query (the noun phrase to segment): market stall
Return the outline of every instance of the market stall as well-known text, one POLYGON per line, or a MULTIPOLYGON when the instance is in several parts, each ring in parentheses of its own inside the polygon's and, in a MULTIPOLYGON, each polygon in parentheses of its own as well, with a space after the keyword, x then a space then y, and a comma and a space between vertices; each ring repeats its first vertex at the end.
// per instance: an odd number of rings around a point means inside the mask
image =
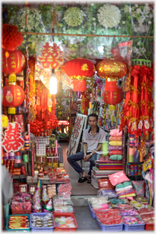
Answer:
MULTIPOLYGON (((91 183, 85 187, 90 197, 89 186, 95 187, 96 195, 87 199, 87 206, 101 231, 133 231, 154 230, 154 194, 154 159, 155 155, 154 140, 154 18, 154 3, 89 3, 78 3, 74 2, 60 3, 51 2, 42 4, 30 2, 17 4, 2 3, 2 50, 1 59, 2 63, 1 86, 2 94, 1 163, 9 173, 13 186, 13 193, 7 203, 3 204, 3 230, 12 231, 75 231, 79 229, 73 200, 71 179, 66 164, 67 157, 80 151, 83 146, 83 132, 88 126, 87 115, 94 113, 98 115, 98 126, 106 132, 106 141, 102 143, 102 150, 95 153, 99 154, 91 173, 91 183), (64 152, 64 144, 68 145, 68 151, 64 152)), ((89 162, 80 161, 85 170, 89 167, 89 162)))

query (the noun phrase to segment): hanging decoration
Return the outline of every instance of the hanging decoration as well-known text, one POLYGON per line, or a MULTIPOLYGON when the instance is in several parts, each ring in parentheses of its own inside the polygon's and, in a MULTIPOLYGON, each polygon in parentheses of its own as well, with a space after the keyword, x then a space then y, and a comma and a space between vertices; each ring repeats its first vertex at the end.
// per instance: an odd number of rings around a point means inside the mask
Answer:
POLYGON ((98 11, 97 17, 100 24, 106 28, 112 28, 116 26, 120 23, 121 18, 121 14, 119 8, 117 6, 108 4, 105 4, 99 8, 98 11))
POLYGON ((29 63, 30 72, 29 77, 29 96, 30 102, 33 106, 35 103, 35 61, 36 61, 35 57, 31 56, 29 58, 28 64, 29 63))
POLYGON ((140 136, 142 131, 144 135, 148 135, 148 133, 153 131, 153 109, 154 107, 152 95, 153 88, 151 82, 153 75, 153 69, 143 65, 142 67, 138 65, 134 65, 132 68, 131 75, 131 89, 126 94, 125 104, 124 107, 122 121, 120 126, 120 130, 126 126, 128 127, 128 130, 129 134, 133 134, 136 136, 140 136))
POLYGON ((18 27, 14 25, 4 24, 3 23, 2 30, 2 48, 10 51, 13 51, 22 44, 23 40, 23 38, 22 34, 18 31, 18 27))
POLYGON ((5 136, 2 142, 2 146, 6 152, 15 152, 19 151, 24 144, 24 141, 21 134, 22 133, 20 124, 19 124, 16 122, 12 123, 9 123, 9 125, 5 132, 5 136))
POLYGON ((84 92, 86 91, 86 80, 80 80, 82 81, 77 80, 73 80, 73 91, 77 91, 84 92))
POLYGON ((51 74, 51 70, 54 69, 57 76, 57 70, 59 70, 62 65, 64 61, 62 57, 62 53, 63 53, 60 48, 55 42, 53 45, 54 46, 50 46, 48 42, 43 46, 42 55, 37 57, 37 62, 35 66, 35 78, 37 78, 42 81, 45 86, 49 89, 49 81, 51 74))
POLYGON ((123 62, 118 60, 112 59, 105 59, 107 60, 103 60, 97 64, 96 69, 97 69, 97 73, 100 77, 105 78, 105 88, 103 91, 103 95, 104 101, 108 104, 110 104, 115 105, 119 103, 123 100, 124 94, 121 88, 117 86, 117 80, 121 78, 126 75, 127 71, 127 65, 123 62))
POLYGON ((26 65, 26 58, 24 54, 19 50, 15 50, 11 52, 6 50, 3 50, 2 53, 3 57, 2 55, 2 72, 6 74, 6 75, 9 74, 17 74, 23 71, 26 65))
POLYGON ((66 63, 64 69, 65 73, 71 78, 77 80, 85 80, 93 76, 95 72, 95 67, 93 63, 89 60, 81 58, 75 58, 77 59, 73 59, 66 63))
POLYGON ((103 90, 103 93, 102 93, 104 101, 106 104, 115 105, 121 102, 122 102, 124 95, 124 93, 122 89, 118 86, 117 85, 117 89, 115 91, 111 90, 112 91, 107 91, 103 90))
POLYGON ((64 17, 64 19, 67 24, 68 25, 72 27, 75 27, 81 25, 81 24, 83 21, 83 12, 77 7, 72 7, 68 8, 65 12, 64 17))
POLYGON ((19 106, 23 103, 24 99, 24 93, 23 89, 19 86, 15 84, 16 80, 16 75, 13 75, 13 74, 9 76, 9 84, 8 86, 4 86, 2 90, 2 101, 3 105, 8 107, 11 108, 7 111, 11 114, 15 113, 15 107, 19 106))

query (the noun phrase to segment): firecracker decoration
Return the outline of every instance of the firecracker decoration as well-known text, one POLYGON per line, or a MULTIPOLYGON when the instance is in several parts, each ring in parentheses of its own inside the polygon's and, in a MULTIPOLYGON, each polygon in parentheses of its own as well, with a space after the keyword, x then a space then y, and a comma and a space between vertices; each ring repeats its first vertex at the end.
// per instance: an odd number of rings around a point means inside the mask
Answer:
POLYGON ((19 50, 10 51, 4 50, 2 52, 2 72, 6 74, 6 75, 9 74, 17 74, 23 71, 26 65, 26 58, 24 54, 19 50))
POLYGON ((134 65, 132 68, 131 75, 131 90, 126 93, 126 97, 123 112, 122 123, 121 121, 120 129, 123 129, 127 125, 129 134, 133 134, 136 136, 140 136, 143 131, 144 136, 150 134, 148 133, 153 131, 153 111, 154 105, 152 95, 153 89, 151 81, 153 80, 153 69, 143 65, 142 67, 138 65, 134 65))
POLYGON ((21 134, 22 133, 21 129, 21 125, 20 127, 19 123, 15 122, 13 123, 9 123, 8 127, 5 132, 5 136, 2 142, 2 146, 6 152, 16 152, 20 150, 24 145, 24 141, 21 134))
POLYGON ((29 77, 29 99, 31 104, 34 105, 35 105, 35 64, 36 58, 32 56, 29 57, 29 62, 28 60, 30 70, 29 77))
POLYGON ((22 34, 18 31, 18 27, 14 25, 4 24, 3 23, 2 30, 2 48, 10 51, 13 51, 22 44, 23 40, 23 38, 22 34))

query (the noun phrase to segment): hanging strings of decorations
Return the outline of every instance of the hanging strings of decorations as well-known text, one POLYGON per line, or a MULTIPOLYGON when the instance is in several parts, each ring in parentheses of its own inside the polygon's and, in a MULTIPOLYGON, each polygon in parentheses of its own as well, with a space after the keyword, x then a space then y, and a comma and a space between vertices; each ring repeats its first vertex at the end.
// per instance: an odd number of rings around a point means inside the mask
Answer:
POLYGON ((131 86, 130 91, 127 92, 126 95, 125 103, 123 113, 122 121, 120 127, 120 129, 122 129, 126 126, 128 126, 128 130, 129 134, 134 134, 137 138, 137 136, 141 136, 142 131, 144 136, 148 136, 149 133, 153 131, 153 113, 154 105, 152 95, 153 89, 152 85, 153 79, 153 69, 148 67, 144 65, 142 67, 138 65, 134 65, 133 67, 132 65, 131 78, 131 86))

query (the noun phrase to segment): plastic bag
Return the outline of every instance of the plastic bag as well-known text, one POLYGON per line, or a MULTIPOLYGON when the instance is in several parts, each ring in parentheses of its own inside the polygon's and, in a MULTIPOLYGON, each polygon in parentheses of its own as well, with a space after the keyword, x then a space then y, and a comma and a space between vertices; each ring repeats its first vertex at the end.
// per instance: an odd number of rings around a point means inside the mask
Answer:
POLYGON ((97 191, 97 195, 98 197, 103 196, 110 198, 117 198, 118 197, 115 191, 116 190, 108 190, 104 189, 100 189, 97 191))

